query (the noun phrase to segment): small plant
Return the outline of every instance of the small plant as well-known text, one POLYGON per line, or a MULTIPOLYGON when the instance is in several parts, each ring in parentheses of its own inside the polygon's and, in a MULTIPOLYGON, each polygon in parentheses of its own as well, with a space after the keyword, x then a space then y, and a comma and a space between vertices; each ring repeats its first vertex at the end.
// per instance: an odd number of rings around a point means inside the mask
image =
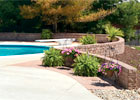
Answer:
POLYGON ((80 54, 79 50, 75 49, 72 47, 73 48, 69 48, 62 50, 64 51, 61 51, 62 56, 63 54, 64 60, 64 65, 68 67, 73 67, 72 64, 74 63, 74 59, 80 54))
POLYGON ((87 36, 83 36, 80 40, 81 43, 84 44, 95 44, 96 42, 95 35, 85 35, 87 36))
POLYGON ((120 36, 123 37, 124 36, 122 31, 118 28, 116 28, 110 25, 110 24, 106 24, 108 25, 105 25, 105 31, 108 35, 108 38, 111 43, 116 37, 116 36, 120 36))
POLYGON ((73 48, 68 48, 63 50, 62 52, 61 50, 61 54, 65 57, 69 57, 74 58, 80 54, 79 50, 75 49, 72 47, 73 48))
POLYGON ((63 64, 63 56, 61 55, 61 51, 59 50, 53 49, 55 48, 50 48, 50 49, 45 51, 45 56, 43 58, 42 64, 45 66, 51 67, 52 65, 52 67, 55 66, 62 66, 63 64))
POLYGON ((100 65, 99 60, 94 56, 90 56, 87 54, 83 54, 78 56, 77 57, 74 61, 76 63, 73 64, 74 68, 74 73, 75 75, 84 76, 96 76, 98 72, 98 68, 100 65))
POLYGON ((108 63, 106 63, 102 64, 98 71, 99 72, 100 72, 105 75, 107 74, 107 71, 117 71, 118 75, 121 73, 122 68, 119 64, 112 62, 108 63))
POLYGON ((41 38, 44 39, 48 39, 52 38, 53 33, 48 29, 43 29, 42 31, 41 38))

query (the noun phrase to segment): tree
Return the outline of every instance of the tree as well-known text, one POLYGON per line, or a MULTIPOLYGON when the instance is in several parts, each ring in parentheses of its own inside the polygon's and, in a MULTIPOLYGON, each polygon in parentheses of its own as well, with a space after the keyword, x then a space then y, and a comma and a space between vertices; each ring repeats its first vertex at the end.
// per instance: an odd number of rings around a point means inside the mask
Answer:
MULTIPOLYGON (((120 3, 118 2, 121 2, 121 0, 95 0, 92 5, 90 11, 95 13, 92 15, 92 13, 90 17, 89 15, 88 18, 83 18, 83 19, 85 22, 88 21, 87 26, 88 32, 92 32, 96 34, 103 34, 105 33, 104 26, 104 25, 109 23, 110 21, 108 20, 108 16, 109 16, 113 13, 114 13, 117 8, 116 5, 120 3)), ((85 28, 84 30, 86 30, 85 28)))
POLYGON ((118 24, 123 27, 120 28, 124 31, 124 36, 127 41, 129 41, 132 37, 133 39, 135 31, 134 26, 135 26, 139 23, 140 13, 140 3, 136 3, 138 2, 134 0, 132 0, 128 2, 124 2, 122 3, 117 6, 117 10, 115 12, 111 17, 112 17, 111 19, 112 23, 118 24))
POLYGON ((22 16, 23 14, 24 18, 31 19, 38 16, 41 16, 42 21, 44 21, 47 23, 45 24, 50 24, 54 26, 54 31, 57 32, 57 25, 59 22, 63 22, 68 23, 81 21, 79 22, 86 22, 96 20, 101 18, 111 13, 111 11, 100 10, 97 14, 92 12, 85 14, 84 12, 89 10, 91 7, 92 2, 93 4, 93 0, 32 0, 33 4, 32 5, 28 5, 20 6, 21 14, 22 16), (96 15, 96 19, 95 17, 96 15))
POLYGON ((35 31, 39 29, 35 29, 37 27, 36 22, 38 25, 38 23, 37 19, 28 20, 26 19, 22 19, 24 18, 20 15, 20 11, 19 6, 21 6, 25 4, 27 5, 31 4, 31 1, 29 0, 21 0, 19 1, 15 0, 17 1, 13 0, 0 0, 0 31, 3 32, 33 32, 35 30, 35 31))
POLYGON ((5 3, 7 1, 1 1, 0 4, 0 27, 4 29, 4 28, 7 29, 8 27, 12 27, 8 30, 12 30, 13 27, 16 23, 15 19, 17 19, 17 16, 16 16, 18 12, 18 10, 16 9, 14 10, 15 7, 14 6, 12 3, 13 2, 9 2, 5 3))

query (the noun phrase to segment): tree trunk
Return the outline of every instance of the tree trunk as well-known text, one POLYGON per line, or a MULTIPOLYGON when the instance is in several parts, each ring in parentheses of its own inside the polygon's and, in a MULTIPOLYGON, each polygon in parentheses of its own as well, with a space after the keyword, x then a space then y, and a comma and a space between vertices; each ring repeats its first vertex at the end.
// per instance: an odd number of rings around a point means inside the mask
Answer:
POLYGON ((57 33, 57 23, 54 23, 53 26, 54 33, 57 33))

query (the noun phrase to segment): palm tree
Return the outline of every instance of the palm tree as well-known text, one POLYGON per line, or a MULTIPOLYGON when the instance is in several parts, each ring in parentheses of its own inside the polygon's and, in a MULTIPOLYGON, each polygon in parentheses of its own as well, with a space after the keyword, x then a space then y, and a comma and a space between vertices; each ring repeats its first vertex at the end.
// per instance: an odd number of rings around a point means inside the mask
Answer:
POLYGON ((116 37, 116 36, 120 36, 123 37, 124 36, 123 31, 122 31, 118 28, 116 28, 112 26, 109 24, 108 23, 105 27, 105 31, 108 35, 108 38, 111 43, 116 37))

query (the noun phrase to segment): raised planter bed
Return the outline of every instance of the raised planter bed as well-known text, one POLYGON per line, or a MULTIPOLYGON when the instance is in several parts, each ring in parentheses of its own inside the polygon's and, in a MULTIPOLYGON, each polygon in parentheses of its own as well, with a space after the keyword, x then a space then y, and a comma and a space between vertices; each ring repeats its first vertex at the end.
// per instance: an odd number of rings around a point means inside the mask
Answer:
MULTIPOLYGON (((97 40, 97 44, 82 45, 80 46, 74 47, 77 49, 81 51, 87 52, 88 51, 90 53, 102 55, 109 56, 117 55, 118 54, 122 54, 124 52, 124 48, 125 42, 123 38, 119 37, 117 37, 117 41, 112 42, 108 42, 107 35, 105 34, 95 34, 96 40, 97 40)), ((57 33, 59 34, 55 34, 54 33, 53 38, 76 38, 78 40, 83 36, 87 35, 86 34, 80 33, 57 33)))
POLYGON ((118 41, 105 43, 101 43, 85 45, 77 46, 75 48, 81 51, 90 53, 95 54, 97 54, 107 56, 113 56, 118 54, 122 54, 123 53, 125 48, 124 47, 125 43, 123 38, 119 37, 117 37, 118 39, 118 41))

